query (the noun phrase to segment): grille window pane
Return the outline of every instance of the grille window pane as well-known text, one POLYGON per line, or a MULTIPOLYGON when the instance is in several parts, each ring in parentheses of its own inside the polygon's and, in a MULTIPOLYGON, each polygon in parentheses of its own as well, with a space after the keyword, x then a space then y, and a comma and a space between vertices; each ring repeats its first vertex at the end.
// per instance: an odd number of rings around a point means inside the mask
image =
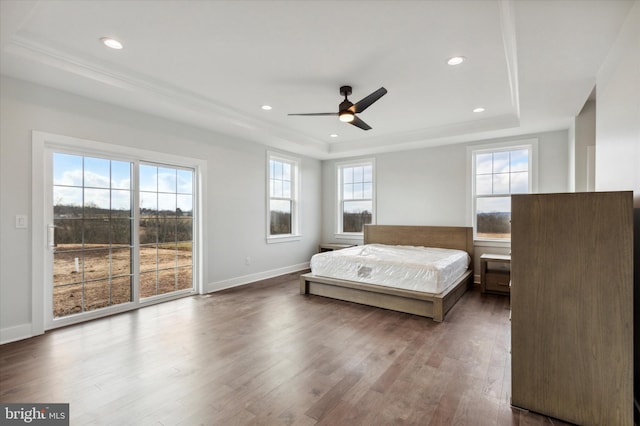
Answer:
POLYGON ((269 196, 267 210, 268 208, 268 222, 267 236, 276 236, 297 235, 297 191, 296 186, 298 178, 297 175, 298 171, 297 160, 281 158, 279 156, 269 155, 268 160, 268 186, 269 196))
POLYGON ((510 239, 510 220, 511 216, 510 195, 516 193, 530 193, 530 149, 519 149, 476 152, 474 163, 475 167, 474 194, 476 237, 494 239, 510 239))
POLYGON ((340 178, 342 184, 339 204, 341 209, 340 216, 341 224, 340 232, 350 233, 352 232, 359 233, 363 232, 363 225, 372 223, 373 217, 373 164, 360 164, 352 166, 346 165, 339 168, 340 178))

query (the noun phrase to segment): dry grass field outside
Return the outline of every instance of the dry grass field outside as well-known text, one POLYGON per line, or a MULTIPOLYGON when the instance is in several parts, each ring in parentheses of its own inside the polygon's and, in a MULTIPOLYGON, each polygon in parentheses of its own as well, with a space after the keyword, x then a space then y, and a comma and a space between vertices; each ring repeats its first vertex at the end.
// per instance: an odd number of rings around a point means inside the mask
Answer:
MULTIPOLYGON (((109 252, 109 245, 96 244, 83 246, 79 244, 58 244, 54 257, 53 273, 54 272, 53 306, 54 318, 98 309, 131 301, 132 278, 131 261, 131 249, 127 246, 112 245, 109 252)), ((143 246, 140 250, 140 298, 146 298, 192 287, 192 243, 177 244, 143 246)))

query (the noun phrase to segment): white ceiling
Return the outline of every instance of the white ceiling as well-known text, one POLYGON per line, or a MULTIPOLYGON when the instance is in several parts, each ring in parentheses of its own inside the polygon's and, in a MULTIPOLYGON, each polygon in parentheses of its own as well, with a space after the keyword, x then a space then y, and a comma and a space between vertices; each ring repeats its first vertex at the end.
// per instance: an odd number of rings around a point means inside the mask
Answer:
POLYGON ((295 152, 324 159, 568 128, 594 87, 596 75, 634 0, 564 0, 286 1, 172 1, 0 0, 0 70, 3 74, 295 152), (359 116, 374 128, 366 131, 338 121, 336 117, 291 117, 288 113, 337 112, 340 85, 353 85, 352 103, 384 85, 389 93, 359 116), (122 51, 109 50, 98 39, 107 36, 117 38, 125 45, 122 51), (446 65, 447 58, 461 54, 468 59, 456 68, 446 65), (263 103, 274 106, 270 112, 261 110, 263 103), (486 109, 482 114, 471 111, 480 105, 486 109))

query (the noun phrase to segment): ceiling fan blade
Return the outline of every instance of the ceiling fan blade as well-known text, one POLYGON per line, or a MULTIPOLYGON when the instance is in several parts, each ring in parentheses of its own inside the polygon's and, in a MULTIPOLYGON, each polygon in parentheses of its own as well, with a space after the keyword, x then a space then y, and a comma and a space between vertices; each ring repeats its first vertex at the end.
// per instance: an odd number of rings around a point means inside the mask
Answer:
POLYGON ((362 120, 356 116, 355 116, 353 121, 352 121, 349 123, 364 130, 368 130, 372 129, 369 125, 362 120))
POLYGON ((361 100, 354 104, 350 109, 355 113, 359 113, 363 111, 387 93, 387 91, 383 86, 381 88, 375 91, 361 100))
POLYGON ((338 115, 337 111, 336 113, 330 112, 332 113, 326 112, 328 113, 299 113, 287 114, 290 116, 336 116, 338 115))

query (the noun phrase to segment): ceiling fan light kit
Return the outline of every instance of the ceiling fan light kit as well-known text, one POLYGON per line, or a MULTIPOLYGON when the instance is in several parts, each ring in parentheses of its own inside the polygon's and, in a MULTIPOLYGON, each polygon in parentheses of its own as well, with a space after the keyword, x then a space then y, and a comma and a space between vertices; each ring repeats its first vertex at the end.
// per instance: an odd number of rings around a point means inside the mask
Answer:
POLYGON ((355 116, 351 111, 345 110, 347 111, 341 111, 339 114, 339 119, 340 121, 349 123, 353 121, 355 117, 355 116))
POLYGON ((302 116, 338 116, 339 120, 343 122, 349 123, 363 130, 369 130, 372 128, 358 117, 355 115, 363 111, 387 93, 387 90, 383 87, 380 88, 354 104, 348 100, 348 96, 353 92, 351 86, 340 86, 340 94, 346 98, 339 105, 338 112, 312 113, 305 113, 287 114, 291 116, 295 115, 302 116))

